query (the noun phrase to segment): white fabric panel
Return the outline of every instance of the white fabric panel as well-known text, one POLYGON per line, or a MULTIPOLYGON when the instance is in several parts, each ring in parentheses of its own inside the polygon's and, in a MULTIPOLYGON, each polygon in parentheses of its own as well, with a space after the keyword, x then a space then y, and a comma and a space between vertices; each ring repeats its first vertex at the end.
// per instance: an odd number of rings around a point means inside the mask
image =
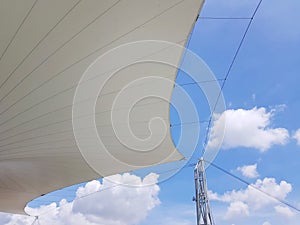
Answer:
MULTIPOLYGON (((90 167, 78 149, 74 136, 72 122, 72 104, 76 87, 81 77, 91 63, 105 52, 124 43, 142 40, 162 40, 181 44, 185 44, 204 0, 88 0, 84 1, 74 0, 53 0, 33 1, 1 0, 0 5, 0 170, 0 211, 22 214, 25 206, 29 201, 39 196, 70 185, 98 178, 100 175, 90 167)), ((140 76, 156 76, 175 79, 177 69, 149 62, 137 66, 125 68, 108 82, 102 91, 97 102, 95 119, 99 135, 112 155, 133 166, 113 164, 106 156, 95 156, 94 160, 103 166, 101 176, 130 171, 144 165, 170 162, 184 158, 178 151, 170 152, 174 147, 169 128, 166 139, 153 151, 140 155, 121 144, 116 137, 113 128, 107 123, 110 119, 110 110, 117 94, 128 81, 136 79, 140 76), (164 161, 158 160, 165 155, 171 155, 164 161)), ((141 139, 149 136, 148 122, 155 115, 169 121, 169 102, 149 98, 133 108, 130 117, 131 130, 141 139)), ((161 135, 158 129, 153 138, 159 140, 161 135)), ((126 101, 118 110, 126 112, 126 101)), ((127 125, 121 120, 116 122, 121 128, 127 125)), ((86 143, 89 143, 90 133, 86 131, 86 143)), ((179 64, 181 55, 169 55, 176 58, 179 64)), ((171 97, 171 89, 166 88, 167 95, 171 97)), ((130 136, 121 137, 130 141, 130 136)))

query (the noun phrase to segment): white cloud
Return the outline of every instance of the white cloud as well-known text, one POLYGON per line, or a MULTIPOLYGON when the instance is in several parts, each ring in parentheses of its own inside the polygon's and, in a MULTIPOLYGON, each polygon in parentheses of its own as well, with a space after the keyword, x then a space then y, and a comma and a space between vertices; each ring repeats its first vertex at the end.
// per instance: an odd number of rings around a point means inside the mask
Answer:
MULTIPOLYGON (((227 216, 231 215, 235 212, 238 213, 236 209, 238 205, 242 206, 242 212, 240 215, 244 216, 248 216, 251 212, 251 211, 256 212, 259 210, 268 206, 273 206, 278 202, 274 199, 260 192, 249 185, 246 189, 242 189, 237 191, 235 190, 227 192, 222 195, 209 191, 209 196, 210 200, 215 200, 223 202, 226 202, 230 204, 227 210, 227 216), (246 205, 249 207, 244 207, 246 205), (245 204, 244 206, 241 203, 245 204)), ((281 183, 276 183, 275 178, 265 178, 262 180, 258 179, 253 185, 261 190, 266 193, 279 199, 284 200, 288 194, 292 191, 292 185, 284 181, 279 182, 281 183)))
POLYGON ((297 140, 297 144, 300 145, 300 129, 298 129, 295 133, 293 137, 293 138, 297 140))
POLYGON ((294 216, 294 214, 291 210, 290 208, 283 206, 278 206, 280 205, 274 207, 276 212, 285 217, 288 217, 289 218, 294 216))
POLYGON ((237 202, 232 202, 228 208, 227 212, 225 216, 225 219, 230 219, 234 218, 236 219, 242 217, 249 216, 249 209, 248 205, 240 201, 235 201, 237 202))
POLYGON ((240 167, 237 168, 238 171, 242 172, 243 176, 244 176, 248 178, 257 178, 259 175, 257 171, 257 164, 252 164, 254 165, 247 165, 240 167))
POLYGON ((271 225, 271 223, 267 221, 266 221, 261 225, 271 225))
POLYGON ((271 120, 275 112, 277 112, 277 109, 274 109, 268 112, 264 107, 258 108, 255 107, 249 110, 243 109, 233 109, 227 110, 220 115, 217 115, 215 121, 211 130, 211 136, 208 145, 209 148, 216 148, 222 143, 222 148, 227 149, 241 147, 255 148, 261 151, 266 151, 274 145, 283 145, 287 143, 289 138, 289 133, 287 129, 283 128, 272 128, 271 124, 271 120), (223 128, 226 123, 225 130, 223 128), (223 134, 224 138, 222 142, 223 134))
MULTIPOLYGON (((108 178, 104 178, 102 183, 98 181, 93 181, 89 182, 83 187, 78 188, 77 193, 76 191, 77 200, 69 202, 63 199, 60 202, 58 207, 55 203, 37 208, 31 208, 27 207, 26 211, 31 215, 39 215, 39 223, 45 225, 63 225, 67 224, 78 225, 132 225, 137 224, 144 220, 150 211, 156 206, 160 204, 159 198, 158 197, 159 189, 158 185, 147 185, 153 181, 157 181, 158 175, 154 174, 150 174, 143 179, 134 175, 126 174, 122 175, 116 175, 108 178), (112 180, 128 184, 134 184, 135 187, 122 185, 116 185, 112 180)), ((2 214, 3 219, 1 224, 10 225, 31 225, 34 219, 33 217, 24 216, 18 215, 2 214)))

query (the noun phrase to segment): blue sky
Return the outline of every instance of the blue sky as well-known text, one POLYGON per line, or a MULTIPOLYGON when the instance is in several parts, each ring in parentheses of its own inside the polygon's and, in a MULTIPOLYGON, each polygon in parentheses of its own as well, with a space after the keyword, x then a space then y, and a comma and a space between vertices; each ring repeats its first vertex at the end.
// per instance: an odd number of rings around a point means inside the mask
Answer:
MULTIPOLYGON (((300 139, 293 138, 300 127, 299 117, 300 111, 299 85, 300 81, 300 31, 299 27, 300 13, 300 2, 295 0, 284 1, 274 0, 262 2, 223 90, 227 108, 226 115, 232 123, 227 124, 228 127, 223 146, 214 162, 216 164, 251 183, 261 187, 272 195, 283 199, 300 208, 300 183, 298 172, 300 168, 300 139), (244 117, 252 119, 248 127, 244 117)), ((211 205, 216 224, 231 225, 268 225, 272 224, 297 225, 300 218, 300 213, 264 196, 233 178, 210 166, 207 170, 208 187, 210 191, 211 205)), ((193 167, 186 167, 170 179, 148 190, 154 194, 143 202, 150 205, 141 205, 150 209, 141 212, 141 217, 137 218, 138 224, 144 225, 157 224, 177 224, 186 225, 195 224, 195 208, 192 198, 194 194, 193 167)), ((218 80, 224 78, 236 49, 246 28, 248 20, 219 20, 199 19, 194 28, 188 48, 200 56, 212 70, 218 80)), ((259 1, 253 0, 207 0, 201 12, 201 17, 250 17, 259 1)), ((200 119, 206 121, 210 118, 204 96, 197 85, 188 85, 184 87, 190 94, 198 107, 200 119)), ((38 206, 64 198, 71 201, 78 187, 82 184, 57 193, 45 199, 33 202, 30 206, 38 206)), ((11 221, 25 221, 23 217, 14 218, 9 215, 0 215, 0 224, 15 224, 11 221)), ((201 155, 203 140, 199 144, 190 162, 194 164, 201 155)), ((177 79, 178 84, 189 82, 189 78, 180 72, 177 79)), ((177 137, 180 127, 174 127, 172 129, 174 140, 177 137)), ((171 123, 178 123, 176 114, 172 112, 171 123)), ((203 139, 207 123, 203 122, 201 126, 203 139)), ((22 224, 30 224, 33 218, 29 218, 22 224)), ((135 193, 136 199, 144 196, 135 193)))
MULTIPOLYGON (((265 108, 266 112, 273 112, 266 129, 284 128, 290 133, 284 144, 273 144, 265 151, 259 150, 255 143, 263 142, 263 136, 254 140, 251 147, 238 146, 225 149, 221 149, 215 161, 216 164, 241 177, 250 183, 256 183, 257 179, 275 178, 278 185, 282 180, 292 185, 292 189, 287 195, 285 200, 298 207, 300 206, 300 183, 298 174, 299 168, 300 147, 292 136, 300 126, 298 116, 300 111, 299 90, 299 76, 300 66, 299 62, 300 42, 299 16, 300 3, 296 1, 276 1, 263 1, 248 33, 227 81, 223 92, 228 110, 235 110, 236 114, 236 123, 243 123, 236 110, 240 109, 250 113, 254 112, 253 107, 265 108), (256 165, 258 176, 254 178, 245 177, 238 168, 246 165, 256 165)), ((223 79, 249 20, 200 20, 196 23, 190 43, 189 48, 200 56, 209 66, 217 78, 223 79)), ((163 217, 161 213, 176 220, 177 216, 181 224, 195 224, 192 212, 194 206, 191 201, 194 191, 192 169, 186 168, 170 180, 160 185, 161 189, 160 196, 162 204, 153 211, 152 219, 163 217)), ((230 203, 226 202, 211 200, 212 210, 217 224, 298 224, 299 218, 299 212, 291 210, 291 214, 277 202, 264 205, 256 210, 251 202, 244 197, 244 202, 249 208, 249 215, 226 217, 230 203)), ((201 17, 251 17, 258 1, 213 1, 206 1, 201 13, 201 17)), ((245 190, 247 186, 210 166, 207 170, 207 176, 209 189, 221 195, 227 192, 245 190)), ((188 87, 195 99, 201 101, 201 92, 196 92, 192 87, 188 87)), ((195 162, 201 151, 201 144, 190 161, 195 162)), ((246 131, 234 137, 238 139, 243 135, 247 135, 246 131)), ((207 120, 205 108, 201 119, 207 120)), ((239 210, 237 214, 243 215, 243 211, 239 210)), ((260 194, 254 195, 259 199, 260 194)), ((143 224, 151 224, 150 221, 143 224)))

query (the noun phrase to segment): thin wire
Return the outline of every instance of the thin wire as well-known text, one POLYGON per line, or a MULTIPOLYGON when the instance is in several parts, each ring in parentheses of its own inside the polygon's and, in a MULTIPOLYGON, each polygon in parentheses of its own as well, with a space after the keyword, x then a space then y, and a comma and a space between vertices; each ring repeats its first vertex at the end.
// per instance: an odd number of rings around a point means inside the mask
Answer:
POLYGON ((170 124, 170 127, 173 127, 185 125, 190 125, 195 124, 208 123, 208 120, 202 120, 200 121, 183 122, 179 123, 170 124))
MULTIPOLYGON (((22 134, 28 133, 39 129, 43 129, 48 127, 51 126, 56 125, 70 121, 72 121, 73 120, 69 118, 67 119, 61 120, 51 123, 46 124, 42 126, 41 126, 31 129, 15 134, 11 136, 0 139, 0 142, 5 141, 8 139, 18 136, 22 134)), ((20 124, 12 128, 9 128, 8 130, 0 132, 0 134, 12 129, 13 129, 21 125, 25 124, 34 120, 42 117, 48 114, 59 111, 72 106, 73 105, 69 105, 51 112, 48 112, 39 116, 38 117, 20 124)), ((103 111, 95 113, 95 116, 99 115, 103 113, 109 112, 112 110, 106 110, 108 111, 103 111)), ((151 105, 152 104, 156 104, 159 102, 153 102, 155 103, 140 104, 139 106, 151 105)), ((90 115, 83 115, 79 117, 74 118, 76 119, 86 117, 90 115)), ((111 124, 104 124, 100 125, 97 126, 107 127, 111 124)), ((150 121, 148 121, 138 121, 135 123, 146 123, 150 121)), ((61 131, 59 132, 65 133, 63 132, 68 132, 72 130, 68 129, 69 130, 61 131)), ((14 142, 10 144, 14 144, 16 142, 14 142)), ((52 134, 58 134, 56 133, 58 132, 54 133, 52 134)), ((41 136, 44 137, 45 135, 41 136)), ((4 147, 2 146, 0 146, 0 147, 4 147)), ((128 108, 123 108, 126 109, 128 108)), ((26 140, 28 139, 23 139, 26 140)))
MULTIPOLYGON (((51 96, 49 96, 41 101, 31 106, 25 110, 17 114, 1 123, 0 122, 0 126, 4 125, 5 124, 18 116, 32 109, 36 106, 47 101, 48 100, 60 94, 72 89, 73 88, 77 86, 75 85, 67 89, 65 89, 51 96)), ((64 106, 61 108, 56 109, 53 111, 48 112, 32 119, 24 122, 6 130, 0 132, 0 134, 8 131, 22 125, 32 121, 40 118, 46 115, 53 113, 58 112, 62 110, 66 109, 73 106, 73 104, 69 104, 71 105, 64 106)), ((46 126, 57 124, 61 122, 71 121, 73 119, 64 119, 66 120, 59 121, 52 123, 36 128, 29 130, 30 131, 35 130, 41 128, 48 127, 46 126)), ((148 103, 141 104, 138 106, 135 107, 139 107, 147 105, 156 104, 162 102, 162 100, 160 100, 160 101, 148 103)), ((103 94, 100 96, 102 97, 106 95, 110 95, 111 94, 116 93, 120 90, 116 91, 114 91, 109 93, 103 94)), ((106 110, 104 111, 100 111, 95 114, 98 115, 104 113, 112 111, 110 110, 106 110)), ((27 133, 29 131, 25 131, 9 137, 8 138, 16 136, 19 134, 23 133, 27 133)), ((118 108, 121 109, 127 109, 127 107, 121 107, 123 108, 118 108)), ((89 99, 79 102, 81 103, 89 100, 89 99)), ((0 140, 1 141, 8 139, 6 138, 8 137, 5 138, 0 140)), ((85 115, 81 116, 84 117, 89 115, 85 115)), ((81 117, 77 117, 77 118, 81 118, 81 117)))
POLYGON ((49 35, 66 17, 70 14, 73 9, 77 7, 77 5, 83 0, 79 0, 72 6, 62 18, 50 29, 44 36, 31 50, 21 61, 9 74, 4 81, 0 86, 0 88, 7 82, 14 73, 24 62, 32 53, 49 35))
MULTIPOLYGON (((43 128, 53 125, 58 124, 72 120, 70 119, 64 119, 66 120, 59 121, 45 125, 35 128, 22 132, 13 135, 0 140, 1 141, 17 136, 21 134, 28 133, 28 132, 43 128)), ((49 112, 48 112, 30 120, 17 125, 4 131, 0 132, 0 134, 15 128, 21 125, 25 124, 34 120, 42 117, 51 113, 59 111, 67 108, 72 106, 73 105, 69 105, 61 108, 62 109, 57 109, 53 111, 49 112)), ((21 112, 15 115, 9 119, 1 123, 0 125, 2 125, 15 118, 21 114, 35 107, 35 106, 40 104, 42 102, 38 102, 24 111, 21 112)), ((190 124, 195 124, 204 122, 208 122, 206 121, 195 121, 191 122, 185 122, 176 124, 170 126, 176 126, 190 124)), ((179 84, 182 85, 191 85, 197 83, 201 83, 214 82, 218 80, 206 80, 208 81, 192 82, 193 83, 179 84)), ((54 95, 50 96, 42 101, 43 102, 54 97, 54 96, 58 95, 67 90, 71 89, 71 88, 76 86, 76 85, 57 93, 54 95)), ((140 106, 155 104, 159 102, 155 102, 153 103, 141 104, 140 106)), ((105 94, 105 95, 113 93, 115 93, 118 91, 116 91, 109 93, 105 94)), ((103 112, 99 112, 95 114, 97 115, 103 112)), ((108 110, 104 112, 109 112, 112 110, 108 110)), ((142 122, 146 122, 148 121, 144 121, 142 122)), ((2 146, 0 146, 0 147, 4 147, 2 146)), ((124 109, 126 108, 125 106, 124 109)), ((43 137, 45 136, 44 134, 43 137)))
POLYGON ((14 90, 29 76, 35 71, 42 65, 51 57, 55 54, 61 49, 68 43, 71 41, 88 27, 97 20, 105 14, 121 1, 122 0, 119 0, 106 10, 89 23, 78 32, 74 35, 71 38, 49 55, 36 67, 29 73, 26 75, 8 92, 0 99, 0 103, 4 99, 14 90))
MULTIPOLYGON (((115 184, 117 185, 110 186, 106 188, 101 189, 97 191, 90 193, 74 199, 73 201, 77 201, 81 199, 85 198, 94 194, 102 192, 108 190, 113 189, 119 186, 121 186, 121 184, 115 184)), ((40 214, 39 215, 39 216, 47 214, 52 211, 56 210, 68 204, 69 203, 71 202, 65 202, 64 204, 60 204, 58 208, 55 208, 47 210, 44 212, 40 214)))
MULTIPOLYGON (((21 188, 18 188, 14 187, 15 188, 17 189, 9 188, 7 186, 3 187, 5 186, 1 186, 1 189, 6 189, 4 190, 12 191, 17 193, 21 191, 25 193, 32 194, 36 194, 36 192, 32 191, 34 192, 24 191, 22 188, 22 187, 19 185, 19 187, 21 187, 21 188)), ((10 179, 10 181, 15 183, 17 185, 18 183, 14 180, 8 177, 6 178, 10 179)))
MULTIPOLYGON (((76 87, 77 84, 67 89, 65 89, 51 96, 49 96, 45 99, 31 106, 24 111, 21 112, 8 119, 0 124, 0 126, 3 125, 12 120, 23 113, 28 111, 38 105, 54 97, 67 91, 72 89, 72 88, 76 87)), ((72 104, 71 104, 55 110, 53 111, 48 112, 30 120, 24 122, 6 130, 0 132, 0 134, 6 132, 15 128, 19 126, 40 118, 46 115, 65 109, 72 106, 72 104)), ((217 82, 215 81, 225 80, 223 79, 217 79, 215 80, 209 80, 197 82, 193 82, 180 84, 176 84, 176 86, 174 87, 183 86, 197 84, 202 83, 217 82)), ((14 105, 15 104, 13 104, 1 113, 1 114, 5 112, 14 105)), ((47 124, 47 126, 50 125, 59 123, 60 122, 57 122, 53 123, 47 124)), ((25 132, 17 133, 19 134, 28 132, 26 131, 25 132)), ((69 120, 64 120, 61 122, 65 122, 69 120)), ((15 136, 17 135, 12 135, 14 136, 10 136, 9 138, 15 136)), ((1 141, 6 139, 7 138, 0 140, 1 141)), ((34 128, 36 129, 31 129, 34 130, 39 128, 34 128)), ((31 92, 30 93, 26 95, 26 96, 30 94, 31 92)), ((114 93, 118 91, 113 92, 114 93)), ((19 101, 20 100, 16 101, 19 102, 19 101)))
MULTIPOLYGON (((251 18, 235 18, 238 19, 249 19, 249 22, 244 33, 233 58, 227 72, 224 80, 222 84, 221 89, 219 94, 208 124, 206 136, 204 144, 207 145, 208 137, 209 133, 209 129, 211 125, 212 117, 215 110, 220 97, 221 93, 224 88, 227 79, 231 71, 234 64, 239 53, 243 43, 251 25, 254 18, 262 2, 262 0, 260 0, 255 9, 251 18)), ((275 196, 274 196, 252 184, 239 177, 209 161, 205 160, 208 163, 219 170, 232 177, 249 186, 258 191, 275 200, 285 205, 290 208, 295 210, 300 213, 300 209, 288 202, 275 196)), ((201 18, 204 19, 230 19, 228 18, 218 18, 209 17, 205 18, 201 18)))
MULTIPOLYGON (((233 65, 236 60, 238 54, 244 41, 250 27, 252 23, 254 17, 262 1, 263 0, 260 0, 260 1, 256 7, 253 14, 252 13, 252 17, 198 17, 198 19, 202 19, 223 20, 228 20, 226 19, 235 20, 241 20, 239 19, 245 20, 249 20, 249 22, 241 40, 236 51, 229 67, 226 74, 225 78, 221 78, 213 80, 196 82, 196 81, 188 83, 180 84, 175 84, 178 86, 194 85, 195 84, 213 82, 219 81, 223 81, 221 87, 220 91, 219 93, 215 104, 209 120, 205 122, 208 122, 208 124, 205 137, 204 146, 202 154, 203 154, 205 150, 205 146, 207 145, 209 133, 210 128, 213 116, 214 111, 215 112, 217 104, 220 98, 222 91, 224 88, 227 79, 232 69, 233 65)), ((172 127, 174 126, 178 126, 181 124, 174 124, 170 126, 172 127)), ((197 123, 197 121, 194 122, 188 122, 191 123, 197 123)), ((200 123, 203 121, 198 121, 200 123)))
MULTIPOLYGON (((95 194, 98 193, 115 188, 119 186, 120 186, 124 185, 120 183, 121 184, 116 184, 112 186, 110 186, 106 188, 101 189, 97 191, 84 195, 80 197, 75 198, 73 201, 73 202, 87 197, 95 194)), ((39 218, 42 215, 48 214, 50 212, 58 209, 59 208, 60 208, 69 203, 71 202, 66 202, 63 204, 59 204, 61 205, 57 208, 55 208, 47 210, 44 212, 38 215, 39 218)), ((171 168, 173 169, 166 170, 160 173, 158 173, 159 175, 162 174, 167 173, 178 170, 180 168, 171 168)), ((183 165, 182 169, 191 167, 191 164, 189 164, 184 166, 183 165)))
MULTIPOLYGON (((142 27, 146 24, 152 21, 166 13, 168 11, 185 1, 186 0, 182 0, 162 11, 156 15, 147 20, 141 24, 135 27, 129 31, 125 33, 101 47, 96 49, 87 55, 68 66, 58 73, 55 76, 62 73, 80 62, 92 55, 98 52, 102 49, 108 46, 124 37, 129 34, 137 30, 142 27)), ((0 99, 0 103, 1 102, 27 78, 29 76, 38 68, 44 63, 60 49, 61 48, 59 48, 49 56, 37 67, 31 72, 25 76, 5 95, 0 99)), ((112 7, 105 11, 102 15, 110 10, 113 6, 117 4, 120 0, 119 1, 112 6, 112 7)), ((82 31, 81 29, 80 33, 82 31)), ((72 39, 74 38, 73 36, 72 39)), ((69 42, 71 39, 68 41, 69 42)))
POLYGON ((238 46, 236 50, 233 58, 228 69, 223 82, 221 86, 220 91, 217 98, 212 112, 209 120, 206 132, 206 134, 204 142, 204 147, 202 151, 202 154, 204 154, 208 141, 210 129, 213 117, 213 115, 215 111, 221 95, 224 88, 226 82, 234 64, 242 46, 244 42, 246 36, 248 32, 254 18, 262 2, 262 0, 260 0, 255 9, 249 21, 245 31, 238 46))
POLYGON ((38 216, 34 216, 35 218, 32 223, 31 225, 34 225, 37 220, 38 222, 38 216))
MULTIPOLYGON (((15 141, 0 145, 1 148, 19 143, 23 143, 25 141, 34 140, 38 140, 41 138, 58 135, 58 133, 60 138, 62 134, 73 134, 73 130, 71 129, 67 129, 65 130, 58 131, 51 133, 39 135, 35 135, 34 137, 31 137, 15 141)), ((24 145, 0 150, 1 153, 13 150, 23 149, 25 147, 31 147, 39 145, 41 145, 49 143, 53 143, 53 140, 51 140, 47 142, 33 143, 29 145, 24 145)), ((63 121, 59 121, 56 123, 49 124, 45 126, 32 129, 28 131, 25 131, 20 133, 1 140, 0 141, 4 141, 10 138, 13 138, 19 135, 33 131, 38 129, 42 129, 47 127, 53 125, 59 124, 63 122, 71 121, 71 119, 68 119, 63 121)), ((176 127, 180 126, 198 124, 196 125, 203 123, 208 123, 208 120, 203 120, 199 121, 193 121, 185 122, 170 124, 170 127, 176 127)), ((67 138, 55 140, 56 143, 60 141, 69 141, 73 140, 72 135, 71 136, 71 138, 67 138)), ((147 124, 150 122, 148 121, 137 121, 136 124, 147 124)), ((101 125, 96 126, 98 127, 109 127, 112 125, 110 124, 103 124, 101 125)), ((115 137, 113 136, 101 136, 104 137, 115 137)), ((23 153, 27 151, 23 151, 19 153, 23 153)), ((73 147, 71 146, 63 146, 66 147, 73 147)), ((55 149, 61 148, 59 147, 57 148, 52 148, 55 149)), ((84 128, 87 129, 91 129, 89 128, 84 128)), ((17 153, 12 153, 15 154, 17 153)))
POLYGON ((181 84, 177 83, 176 82, 176 86, 184 86, 197 84, 206 83, 216 82, 225 80, 225 78, 220 78, 218 79, 214 79, 210 80, 198 81, 197 83, 197 81, 186 83, 181 84))
POLYGON ((6 47, 4 51, 0 57, 0 61, 1 61, 3 57, 6 53, 8 49, 18 33, 21 28, 25 22, 26 20, 29 16, 32 11, 38 0, 35 0, 35 1, 28 12, 27 13, 23 19, 21 23, 14 34, 10 41, 6 47))
MULTIPOLYGON (((61 71, 59 72, 49 79, 41 84, 38 88, 45 84, 60 74, 61 74, 73 66, 87 58, 92 55, 96 53, 105 47, 109 46, 109 45, 136 30, 160 16, 167 12, 169 10, 175 7, 185 1, 186 0, 182 0, 164 10, 158 14, 152 17, 143 23, 129 31, 123 34, 122 35, 103 46, 97 49, 80 59, 68 66, 61 71)), ((14 90, 22 81, 30 75, 33 71, 31 73, 26 75, 10 92, 14 90)), ((73 87, 66 89, 55 94, 53 97, 68 90, 71 90, 72 88, 73 87)), ((50 96, 42 101, 36 104, 37 105, 51 98, 50 96)), ((12 119, 12 118, 9 119, 0 124, 0 126, 12 119)), ((17 114, 18 115, 19 115, 29 110, 29 109, 26 110, 17 114)), ((6 109, 0 113, 0 115, 8 110, 6 109)), ((0 101, 0 102, 7 96, 6 94, 0 101)), ((28 92, 28 94, 22 97, 21 99, 30 94, 28 92)), ((35 89, 31 91, 29 92, 32 93, 35 89)), ((17 103, 19 101, 18 99, 17 103)), ((15 117, 16 116, 12 117, 15 118, 15 117)), ((14 105, 16 102, 13 104, 14 105)), ((9 108, 11 107, 10 105, 9 108)), ((31 108, 34 106, 30 107, 31 108)))
MULTIPOLYGON (((48 134, 35 136, 34 137, 26 138, 21 140, 15 141, 2 145, 0 145, 0 147, 4 147, 12 144, 19 143, 24 142, 22 141, 37 139, 41 137, 45 137, 48 136, 53 135, 70 132, 74 132, 73 131, 72 129, 68 129, 66 130, 65 130, 48 134)), ((60 124, 61 122, 65 122, 73 120, 71 119, 66 119, 68 120, 59 121, 54 123, 48 124, 42 127, 35 128, 28 131, 22 132, 21 133, 22 134, 35 130, 47 127, 51 125, 60 124)), ((141 104, 138 106, 143 106, 156 104, 163 101, 161 100, 157 101, 159 102, 154 102, 141 104)), ((110 123, 108 124, 97 125, 97 127, 108 127, 112 125, 110 123)), ((20 133, 15 135, 9 137, 3 138, 5 139, 0 140, 0 142, 16 136, 20 135, 20 133)), ((98 115, 104 113, 109 112, 112 110, 109 110, 105 111, 97 112, 96 115, 98 115)), ((148 123, 150 121, 138 121, 134 123, 136 123, 140 124, 144 123, 148 123)), ((126 107, 118 108, 121 109, 127 109, 126 107)), ((89 116, 87 115, 83 115, 82 117, 89 116)), ((79 117, 78 117, 76 118, 81 118, 79 117)), ((87 128, 85 129, 90 129, 88 128, 87 128)), ((1 150, 0 152, 2 152, 1 150)))
MULTIPOLYGON (((190 85, 198 83, 201 83, 199 82, 191 82, 193 83, 181 84, 182 86, 186 85, 190 85)), ((223 79, 218 79, 221 80, 225 80, 223 79)), ((10 119, 16 118, 14 117, 10 119)), ((16 117, 18 115, 17 113, 16 117)), ((231 18, 234 19, 236 18, 231 18)), ((7 122, 6 120, 5 122, 7 122)), ((200 18, 201 18, 201 17, 200 16, 200 18)), ((190 39, 189 40, 190 42, 190 39)), ((189 42, 188 43, 189 45, 189 42)), ((53 96, 52 95, 52 97, 53 97, 53 96)))
MULTIPOLYGON (((66 109, 73 106, 72 105, 72 104, 68 105, 67 105, 61 108, 59 108, 53 111, 49 111, 46 113, 42 114, 37 117, 31 119, 23 122, 13 127, 11 127, 6 130, 0 132, 0 136, 3 133, 7 132, 16 128, 25 124, 27 124, 33 121, 41 118, 50 114, 58 112, 66 109)), ((59 122, 64 122, 68 120, 61 120, 59 121, 45 125, 45 127, 50 125, 53 124, 57 124, 59 122)), ((19 133, 15 134, 17 135, 9 136, 8 138, 24 133, 25 132, 21 132, 19 133)), ((41 127, 37 127, 36 129, 42 128, 42 125, 41 127)), ((33 129, 29 130, 27 131, 30 131, 35 130, 33 129)), ((5 138, 0 140, 1 141, 5 140, 5 138)))
POLYGON ((40 224, 39 216, 36 216, 37 220, 36 219, 37 225, 41 225, 40 224))
POLYGON ((237 176, 217 165, 209 161, 205 160, 204 161, 208 163, 217 169, 232 177, 249 186, 260 192, 269 197, 287 206, 288 207, 293 209, 297 211, 298 212, 300 212, 300 209, 288 202, 284 200, 272 195, 265 191, 252 184, 237 176))
POLYGON ((250 17, 199 17, 199 19, 206 20, 248 20, 252 18, 250 17))
MULTIPOLYGON (((10 118, 0 124, 0 126, 15 118, 17 116, 23 113, 28 111, 38 105, 45 102, 50 99, 72 89, 73 88, 74 88, 79 84, 75 84, 67 89, 65 89, 51 96, 49 96, 41 101, 31 106, 25 110, 10 118)), ((55 75, 49 79, 44 82, 36 88, 32 90, 7 108, 3 111, 0 114, 4 113, 10 109, 12 107, 23 99, 32 93, 36 90, 44 85, 57 76, 63 72, 59 72, 59 73, 55 75)), ((7 131, 17 127, 24 124, 32 121, 41 117, 45 115, 50 114, 54 112, 61 111, 59 110, 64 109, 70 106, 71 107, 72 105, 71 103, 71 105, 65 106, 59 109, 57 109, 53 111, 48 112, 30 120, 24 122, 15 126, 15 127, 7 129, 7 130, 0 132, 0 134, 7 131)), ((102 94, 101 96, 107 95, 109 93, 104 93, 106 94, 102 94)), ((94 79, 98 77, 96 76, 92 78, 90 79, 94 79)), ((153 53, 156 54, 157 52, 153 53)), ((178 42, 179 43, 182 41, 178 42)), ((110 72, 112 71, 107 71, 110 72)))
MULTIPOLYGON (((18 116, 23 113, 27 111, 33 107, 41 103, 42 102, 40 102, 35 105, 29 108, 29 109, 19 113, 8 120, 3 122, 3 123, 0 124, 2 125, 10 120, 16 118, 14 117, 18 116)), ((189 83, 185 84, 179 84, 182 86, 195 84, 200 83, 209 82, 213 82, 213 79, 212 81, 208 81, 194 82, 189 83)), ((56 96, 57 95, 61 94, 61 93, 72 89, 72 86, 71 88, 64 90, 58 93, 53 96, 51 96, 47 98, 42 101, 43 102, 51 98, 56 96)), ((5 112, 14 105, 14 104, 12 105, 5 110, 1 112, 1 114, 5 112)), ((223 79, 216 79, 219 80, 225 80, 223 79)), ((28 95, 28 94, 23 97, 23 98, 28 95)), ((57 75, 61 73, 61 72, 57 74, 57 75)), ((32 92, 31 90, 30 94, 32 92)), ((63 71, 65 71, 64 69, 63 71)), ((214 81, 216 81, 215 79, 214 81)))

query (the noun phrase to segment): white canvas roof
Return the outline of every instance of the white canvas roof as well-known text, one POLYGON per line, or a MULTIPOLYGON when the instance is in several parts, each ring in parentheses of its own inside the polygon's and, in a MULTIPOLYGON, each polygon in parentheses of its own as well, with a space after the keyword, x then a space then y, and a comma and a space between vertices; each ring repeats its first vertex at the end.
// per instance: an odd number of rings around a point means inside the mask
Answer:
MULTIPOLYGON (((28 202, 39 196, 70 185, 154 164, 164 163, 182 159, 182 155, 175 151, 169 128, 165 139, 154 150, 141 154, 134 151, 128 151, 128 146, 123 145, 114 134, 110 120, 110 110, 117 94, 123 85, 141 76, 150 76, 155 75, 175 79, 177 70, 150 63, 124 69, 112 78, 103 89, 95 107, 95 120, 99 135, 110 152, 102 149, 90 159, 81 154, 79 147, 89 148, 91 134, 80 127, 80 120, 75 129, 79 138, 86 138, 86 144, 78 147, 73 130, 72 119, 72 106, 78 82, 89 66, 102 54, 115 47, 130 42, 144 40, 162 40, 185 45, 203 2, 202 0, 90 0, 83 1, 75 0, 28 0, 24 1, 14 0, 2 0, 0 4, 0 150, 0 212, 24 213, 23 209, 28 202), (96 162, 98 167, 94 168, 96 162)), ((145 104, 138 104, 132 108, 133 119, 131 121, 132 130, 140 139, 148 136, 146 122, 156 115, 169 121, 169 102, 147 99, 145 104)), ((165 95, 171 98, 172 88, 165 87, 165 95)), ((182 54, 172 56, 179 62, 182 54)), ((117 121, 119 127, 122 127, 122 121, 117 121)), ((152 143, 145 142, 146 147, 152 143)))

